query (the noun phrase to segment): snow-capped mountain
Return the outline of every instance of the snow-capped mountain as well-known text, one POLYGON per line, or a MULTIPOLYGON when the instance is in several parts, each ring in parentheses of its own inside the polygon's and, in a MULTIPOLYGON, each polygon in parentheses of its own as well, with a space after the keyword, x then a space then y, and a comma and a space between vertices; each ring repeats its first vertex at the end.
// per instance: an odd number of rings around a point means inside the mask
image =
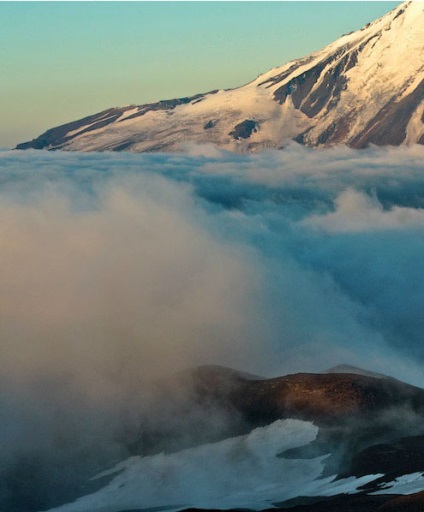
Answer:
POLYGON ((402 4, 381 18, 357 31, 343 36, 323 49, 309 56, 288 63, 259 76, 249 84, 230 90, 217 90, 189 97, 136 106, 113 108, 71 123, 51 129, 32 141, 17 145, 17 149, 58 149, 78 151, 177 151, 186 142, 211 143, 228 150, 241 151, 254 151, 268 147, 281 148, 291 139, 310 146, 325 146, 342 143, 355 148, 362 148, 371 143, 379 145, 424 144, 424 2, 413 1, 402 4))

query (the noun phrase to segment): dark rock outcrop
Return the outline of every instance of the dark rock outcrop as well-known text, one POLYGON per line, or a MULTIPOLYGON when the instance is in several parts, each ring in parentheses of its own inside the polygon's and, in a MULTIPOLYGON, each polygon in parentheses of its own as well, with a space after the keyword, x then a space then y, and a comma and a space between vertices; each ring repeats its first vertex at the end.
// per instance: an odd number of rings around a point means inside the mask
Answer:
POLYGON ((245 120, 235 126, 233 130, 228 134, 237 140, 244 139, 248 139, 252 134, 257 132, 259 126, 257 122, 252 120, 245 120))
POLYGON ((314 422, 320 425, 329 425, 338 424, 352 419, 370 421, 381 413, 397 409, 408 410, 420 415, 424 413, 424 390, 389 378, 377 378, 367 375, 340 373, 316 374, 297 374, 258 380, 247 379, 237 373, 223 372, 218 368, 200 367, 192 372, 193 386, 199 396, 211 396, 235 407, 251 422, 257 424, 266 424, 281 418, 296 418, 314 422))

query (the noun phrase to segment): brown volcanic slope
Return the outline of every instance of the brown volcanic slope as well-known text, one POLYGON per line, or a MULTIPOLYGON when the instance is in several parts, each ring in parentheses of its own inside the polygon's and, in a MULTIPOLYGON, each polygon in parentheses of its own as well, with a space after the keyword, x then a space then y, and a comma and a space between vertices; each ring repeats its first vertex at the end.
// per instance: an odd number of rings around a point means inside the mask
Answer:
POLYGON ((348 373, 312 374, 303 373, 268 379, 247 376, 231 369, 213 366, 205 366, 184 372, 158 384, 151 406, 142 411, 142 428, 124 439, 130 439, 128 446, 132 453, 156 453, 162 451, 170 451, 247 433, 253 428, 269 424, 278 419, 291 418, 314 422, 320 429, 316 441, 305 447, 288 451, 281 455, 287 458, 304 458, 333 453, 326 461, 326 474, 344 473, 355 474, 358 470, 350 466, 354 456, 371 446, 394 441, 401 438, 424 435, 424 390, 393 379, 348 373))
MULTIPOLYGON (((323 476, 336 475, 340 478, 380 473, 385 476, 365 486, 356 495, 302 497, 276 504, 274 510, 297 512, 392 512, 407 510, 424 510, 422 495, 398 498, 394 495, 370 495, 381 484, 391 481, 398 476, 424 470, 424 390, 384 376, 374 376, 349 373, 308 374, 304 373, 266 379, 215 366, 204 366, 180 373, 158 383, 152 393, 151 403, 144 403, 140 416, 140 430, 122 432, 117 441, 126 443, 130 455, 178 451, 182 448, 246 433, 255 427, 268 424, 280 418, 295 418, 315 422, 319 427, 319 434, 315 441, 306 446, 285 451, 277 456, 288 459, 305 459, 331 454, 326 460, 323 476)), ((83 488, 84 480, 75 491, 75 498, 95 489, 83 488)), ((147 512, 140 510, 123 510, 120 512, 147 512)))
MULTIPOLYGON (((146 454, 146 443, 153 443, 150 452, 173 451, 172 438, 177 439, 177 447, 187 440, 179 437, 181 430, 189 430, 191 444, 245 433, 257 426, 265 425, 281 418, 296 418, 313 422, 320 427, 317 440, 304 447, 285 451, 278 456, 285 458, 310 458, 330 453, 323 476, 337 474, 339 478, 382 473, 384 476, 364 486, 357 494, 326 497, 298 497, 282 503, 276 503, 275 507, 263 512, 424 512, 424 492, 408 496, 370 494, 400 475, 424 471, 424 390, 381 375, 346 373, 311 374, 303 373, 267 379, 241 373, 231 369, 215 366, 204 366, 183 372, 159 383, 154 396, 155 412, 160 411, 162 420, 159 426, 165 430, 153 432, 144 439, 143 450, 146 454), (175 432, 173 425, 174 418, 183 418, 183 423, 177 421, 175 432), (215 428, 215 418, 222 429, 215 428)), ((185 512, 200 512, 195 508, 185 512)), ((121 512, 146 512, 140 510, 121 512)), ((153 430, 158 425, 152 422, 153 430)))
POLYGON ((351 373, 297 374, 269 379, 250 378, 229 369, 217 367, 200 367, 183 376, 195 392, 199 403, 220 403, 230 411, 240 413, 247 422, 249 427, 266 424, 280 418, 295 418, 312 421, 321 427, 317 440, 306 447, 287 451, 280 455, 286 458, 310 458, 331 452, 335 454, 327 460, 326 474, 339 474, 339 478, 380 473, 385 475, 365 486, 359 494, 325 497, 301 497, 278 504, 267 512, 424 512, 424 491, 409 496, 385 495, 370 495, 378 486, 399 476, 424 470, 424 390, 384 376, 376 377, 351 373))
POLYGON ((223 403, 230 410, 239 411, 250 426, 267 424, 279 418, 295 418, 312 421, 321 427, 317 440, 306 447, 287 451, 280 455, 286 458, 308 458, 331 452, 335 454, 327 460, 326 474, 338 473, 340 478, 380 473, 384 476, 366 485, 360 493, 353 495, 341 495, 327 498, 323 497, 298 498, 277 505, 277 510, 295 512, 424 512, 424 492, 408 496, 384 495, 375 496, 367 494, 378 489, 380 485, 402 475, 424 471, 424 435, 412 435, 424 433, 424 390, 384 376, 374 376, 353 373, 297 374, 269 379, 248 378, 232 370, 216 367, 200 367, 190 373, 191 383, 196 395, 206 402, 213 400, 223 403))
POLYGON ((295 418, 314 422, 319 425, 326 426, 356 419, 367 421, 391 410, 399 408, 410 410, 419 415, 424 415, 424 390, 390 378, 377 378, 365 375, 341 373, 319 374, 302 373, 267 379, 251 379, 227 369, 218 367, 200 367, 191 373, 193 389, 201 399, 211 398, 229 404, 241 413, 248 422, 256 425, 269 423, 281 418, 295 418))

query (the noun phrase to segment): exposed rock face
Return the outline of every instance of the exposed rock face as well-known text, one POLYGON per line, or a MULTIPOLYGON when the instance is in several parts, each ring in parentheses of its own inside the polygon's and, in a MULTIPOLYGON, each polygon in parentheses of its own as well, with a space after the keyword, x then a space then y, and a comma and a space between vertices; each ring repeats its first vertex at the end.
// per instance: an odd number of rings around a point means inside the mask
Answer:
POLYGON ((316 53, 267 72, 245 86, 231 90, 223 90, 182 98, 143 105, 110 109, 95 115, 49 130, 34 140, 18 145, 17 149, 60 149, 78 151, 177 151, 184 142, 211 143, 223 148, 236 151, 259 150, 268 147, 281 148, 291 139, 310 146, 325 146, 343 143, 355 148, 363 148, 370 144, 383 145, 424 144, 424 10, 424 3, 407 2, 360 30, 346 35, 316 53))
POLYGON ((211 398, 236 408, 250 422, 255 425, 266 424, 281 418, 295 418, 314 422, 320 425, 332 425, 354 420, 370 422, 374 418, 378 417, 381 412, 399 408, 413 412, 424 417, 424 390, 384 376, 378 377, 350 373, 300 374, 289 375, 270 379, 248 379, 241 374, 217 367, 200 367, 192 372, 193 387, 202 399, 211 398))
POLYGON ((245 120, 234 127, 234 129, 229 133, 234 139, 238 140, 243 139, 247 139, 254 133, 258 132, 258 122, 251 120, 245 120))

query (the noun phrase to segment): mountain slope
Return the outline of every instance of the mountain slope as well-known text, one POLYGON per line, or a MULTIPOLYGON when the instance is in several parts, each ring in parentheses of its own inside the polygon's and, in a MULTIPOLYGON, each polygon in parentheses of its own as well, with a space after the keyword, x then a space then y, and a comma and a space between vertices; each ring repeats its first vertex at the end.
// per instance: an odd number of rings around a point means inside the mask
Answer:
POLYGON ((355 148, 362 148, 371 143, 379 145, 424 144, 424 10, 424 3, 415 1, 404 3, 386 15, 358 31, 345 35, 318 52, 265 73, 249 84, 236 89, 214 91, 189 97, 143 105, 113 108, 92 116, 49 130, 32 141, 18 145, 16 149, 59 149, 79 151, 127 150, 139 152, 178 150, 185 142, 210 143, 234 151, 255 151, 267 147, 280 148, 291 139, 310 146, 324 146, 343 143, 355 148))
MULTIPOLYGON (((140 436, 144 437, 153 426, 150 438, 128 452, 133 456, 101 472, 75 492, 76 501, 54 508, 54 512, 134 512, 139 511, 174 512, 195 507, 211 510, 272 510, 294 509, 307 512, 351 510, 375 512, 380 505, 391 502, 396 495, 422 491, 424 487, 424 426, 424 390, 389 378, 343 373, 319 374, 296 374, 263 379, 218 366, 202 366, 173 375, 157 383, 152 412, 159 421, 150 421, 148 409, 140 418, 140 436), (219 424, 220 434, 212 431, 219 424), (303 501, 305 508, 297 508, 303 501)), ((422 506, 422 497, 418 495, 412 499, 422 506)))

